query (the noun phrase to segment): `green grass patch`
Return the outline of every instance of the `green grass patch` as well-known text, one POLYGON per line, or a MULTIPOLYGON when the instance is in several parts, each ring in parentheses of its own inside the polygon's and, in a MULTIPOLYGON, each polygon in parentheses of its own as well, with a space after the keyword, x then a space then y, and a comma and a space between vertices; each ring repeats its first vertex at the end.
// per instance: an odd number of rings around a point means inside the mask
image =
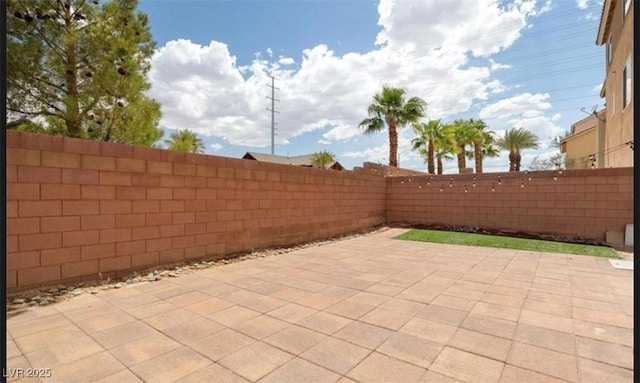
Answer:
POLYGON ((489 247, 511 249, 545 252, 563 253, 570 254, 595 256, 613 258, 620 258, 616 251, 612 248, 604 246, 599 246, 532 239, 518 238, 503 236, 469 233, 449 231, 433 230, 413 229, 394 238, 396 239, 440 243, 458 245, 489 247))

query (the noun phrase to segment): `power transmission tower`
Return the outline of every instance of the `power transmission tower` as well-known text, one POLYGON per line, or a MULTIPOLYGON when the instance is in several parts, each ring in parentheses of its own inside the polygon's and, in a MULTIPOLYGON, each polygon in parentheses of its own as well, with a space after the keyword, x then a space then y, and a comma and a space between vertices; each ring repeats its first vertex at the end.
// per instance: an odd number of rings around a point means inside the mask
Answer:
POLYGON ((275 77, 270 75, 271 79, 271 84, 266 85, 271 88, 271 96, 266 97, 271 100, 271 108, 267 107, 266 110, 271 111, 271 155, 274 155, 274 147, 275 125, 276 125, 275 120, 275 113, 279 113, 279 111, 275 110, 275 101, 279 102, 280 100, 275 98, 275 90, 280 88, 275 88, 275 77))

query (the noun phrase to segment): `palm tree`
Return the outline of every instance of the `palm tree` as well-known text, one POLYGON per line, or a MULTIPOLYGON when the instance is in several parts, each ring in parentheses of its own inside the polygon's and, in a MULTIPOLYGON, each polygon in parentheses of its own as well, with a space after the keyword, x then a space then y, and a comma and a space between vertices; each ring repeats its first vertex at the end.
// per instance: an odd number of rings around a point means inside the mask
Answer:
POLYGON ((422 149, 425 149, 424 157, 427 163, 427 169, 428 173, 433 174, 435 173, 435 146, 434 142, 437 138, 441 140, 444 138, 445 130, 443 125, 440 120, 433 120, 426 123, 416 123, 413 125, 414 129, 419 136, 412 140, 413 150, 418 150, 422 155, 422 149))
POLYGON ((311 158, 311 162, 314 167, 325 169, 329 166, 335 164, 335 155, 328 151, 325 150, 314 153, 311 158))
POLYGON ((459 173, 462 173, 466 166, 466 146, 472 144, 480 139, 480 133, 476 127, 467 120, 457 119, 451 124, 453 129, 453 138, 457 149, 456 151, 458 162, 459 173))
POLYGON ((453 126, 450 124, 445 124, 442 129, 442 134, 438 136, 434 139, 434 153, 437 163, 437 174, 439 175, 443 174, 443 160, 450 160, 454 159, 453 154, 455 153, 456 149, 455 143, 453 139, 453 126))
POLYGON ((475 169, 475 173, 478 174, 483 172, 483 161, 484 157, 483 152, 484 148, 493 144, 494 140, 493 136, 494 132, 487 130, 487 126, 485 122, 480 119, 479 120, 475 120, 472 118, 468 120, 469 125, 476 129, 478 134, 475 135, 473 141, 472 140, 473 148, 475 169))
POLYGON ((187 129, 179 130, 171 134, 170 139, 164 141, 170 150, 181 151, 193 153, 203 153, 205 148, 203 141, 197 136, 197 134, 187 129))
POLYGON ((475 120, 472 118, 467 121, 481 133, 477 135, 472 143, 473 147, 473 150, 466 150, 465 154, 467 159, 474 160, 476 174, 483 172, 483 162, 485 158, 495 157, 499 157, 499 150, 494 146, 495 140, 494 136, 495 132, 488 130, 486 124, 481 120, 475 120))
MULTIPOLYGON (((483 162, 487 158, 492 158, 499 157, 500 153, 500 149, 494 145, 495 141, 490 143, 482 146, 480 152, 481 157, 483 162)), ((475 157, 475 150, 466 150, 466 158, 469 160, 473 160, 475 157)))
POLYGON ((509 150, 509 160, 510 164, 509 171, 520 171, 520 167, 521 159, 520 150, 525 149, 537 149, 539 146, 539 142, 538 137, 529 131, 523 128, 513 128, 506 131, 504 137, 498 139, 496 143, 501 149, 509 150))
POLYGON ((369 117, 361 121, 359 126, 364 129, 366 134, 372 134, 382 131, 387 125, 389 137, 389 166, 398 167, 398 134, 397 129, 402 127, 408 124, 417 122, 423 116, 427 105, 425 101, 417 97, 412 97, 405 101, 405 90, 401 88, 396 88, 384 86, 382 92, 378 93, 374 96, 374 101, 368 108, 368 113, 369 117))

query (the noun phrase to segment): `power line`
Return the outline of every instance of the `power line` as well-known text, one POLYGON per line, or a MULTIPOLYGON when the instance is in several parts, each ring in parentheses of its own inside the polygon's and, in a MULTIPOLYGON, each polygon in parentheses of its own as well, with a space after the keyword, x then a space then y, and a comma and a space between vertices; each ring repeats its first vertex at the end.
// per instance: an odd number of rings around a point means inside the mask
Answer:
MULTIPOLYGON (((526 35, 521 37, 528 38, 532 38, 542 36, 551 33, 564 30, 571 29, 575 27, 583 27, 588 24, 580 21, 578 22, 569 23, 562 26, 543 29, 526 35)), ((503 35, 509 32, 526 30, 521 26, 517 26, 513 27, 509 27, 496 29, 490 32, 483 33, 483 37, 487 37, 495 35, 503 35)), ((559 18, 565 18, 567 15, 580 13, 584 10, 573 10, 559 13, 552 16, 540 17, 536 19, 536 23, 540 23, 559 18)), ((438 48, 442 45, 438 43, 417 48, 412 51, 414 53, 424 52, 438 48)), ((476 42, 478 38, 476 35, 468 38, 457 40, 456 43, 476 42)), ((584 32, 580 33, 584 36, 584 32)))
MULTIPOLYGON (((584 37, 586 26, 593 29, 590 23, 582 22, 575 22, 558 27, 547 28, 529 33, 529 31, 519 26, 515 27, 497 29, 484 35, 503 33, 513 30, 522 31, 522 35, 518 40, 522 42, 535 37, 549 34, 554 32, 563 31, 563 34, 558 38, 554 38, 553 42, 564 40, 573 40, 577 37, 584 37), (564 33, 565 31, 574 31, 575 29, 576 33, 564 33)), ((583 70, 588 70, 600 66, 600 65, 582 66, 566 70, 523 76, 510 77, 509 74, 517 74, 519 71, 509 71, 504 81, 512 81, 529 80, 537 78, 549 77, 553 75, 558 75, 570 72, 574 73, 583 70)), ((517 61, 523 61, 529 58, 544 56, 545 57, 553 57, 556 52, 560 54, 594 44, 571 44, 566 48, 557 48, 526 55, 517 55, 512 59, 507 59, 509 63, 517 61)), ((573 14, 578 14, 584 11, 571 10, 565 12, 555 13, 551 16, 535 17, 535 25, 543 24, 543 22, 573 14)), ((275 110, 275 96, 274 88, 275 81, 272 76, 272 95, 267 99, 272 99, 272 107, 266 109, 272 112, 272 153, 274 149, 273 137, 276 123, 274 114, 279 112, 275 110)), ((524 47, 512 47, 499 53, 511 56, 511 53, 522 51, 531 52, 530 48, 524 47)), ((551 65, 555 63, 561 63, 565 64, 571 61, 576 61, 591 55, 584 55, 579 58, 575 57, 571 58, 552 61, 548 61, 545 65, 551 65)), ((435 44, 428 46, 423 46, 409 53, 409 56, 417 52, 426 51, 440 46, 442 44, 435 44)), ((416 73, 417 70, 406 70, 394 71, 398 74, 409 74, 416 73)), ((421 75, 412 76, 412 79, 426 78, 430 75, 422 71, 421 75)), ((443 81, 439 84, 445 84, 452 87, 458 85, 450 81, 443 81)), ((548 112, 569 110, 573 110, 576 108, 565 108, 544 111, 548 112)), ((475 41, 477 37, 458 40, 457 43, 468 41, 475 41)), ((310 106, 307 108, 299 108, 291 110, 310 110, 316 107, 310 106)), ((333 71, 337 72, 337 69, 321 71, 324 75, 333 71)), ((423 85, 431 87, 439 85, 431 83, 423 85)), ((531 67, 529 65, 517 68, 520 70, 531 67)), ((574 99, 585 98, 590 96, 575 97, 574 99)), ((466 83, 470 80, 466 80, 458 83, 466 83)), ((579 87, 571 87, 563 89, 577 88, 579 87)), ((567 99, 560 99, 555 101, 562 101, 567 99)), ((221 108, 225 109, 231 105, 221 108)), ((595 86, 595 84, 588 86, 595 86)))
POLYGON ((607 155, 611 153, 628 147, 632 150, 634 150, 634 141, 632 140, 627 142, 611 147, 605 150, 584 156, 578 158, 582 158, 582 160, 577 159, 572 163, 575 165, 581 165, 586 163, 591 162, 592 167, 595 167, 596 159, 603 158, 607 155))
MULTIPOLYGON (((568 73, 575 73, 593 69, 600 65, 586 65, 563 70, 547 72, 542 74, 512 78, 506 80, 516 82, 524 80, 528 80, 540 78, 546 78, 553 77, 568 73)), ((462 81, 453 81, 444 82, 439 83, 448 85, 443 90, 451 89, 475 80, 464 80, 462 81)), ((440 84, 437 83, 428 83, 430 84, 419 85, 411 87, 415 90, 423 89, 427 88, 432 90, 440 84)), ((308 107, 288 109, 289 112, 294 111, 299 112, 317 109, 317 106, 309 105, 308 107)), ((349 106, 358 107, 362 106, 361 103, 354 104, 347 105, 349 106)), ((584 98, 591 97, 587 95, 584 98)), ((594 86, 598 84, 593 84, 594 86)))
POLYGON ((266 97, 271 100, 271 108, 267 107, 266 110, 271 111, 271 155, 274 155, 274 145, 275 139, 274 141, 275 131, 275 113, 279 113, 279 111, 275 110, 275 101, 279 102, 280 100, 275 98, 275 90, 280 88, 275 88, 275 77, 270 75, 271 83, 266 85, 271 88, 271 96, 266 97))

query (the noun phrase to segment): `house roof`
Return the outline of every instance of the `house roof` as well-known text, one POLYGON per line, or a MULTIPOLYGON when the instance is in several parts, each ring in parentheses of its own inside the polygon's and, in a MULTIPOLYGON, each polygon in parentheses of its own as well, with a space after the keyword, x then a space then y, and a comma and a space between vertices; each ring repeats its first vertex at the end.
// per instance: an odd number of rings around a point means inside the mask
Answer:
POLYGON ((596 45, 601 45, 605 43, 606 32, 608 31, 610 17, 614 7, 612 7, 615 0, 605 0, 603 4, 598 31, 596 42, 596 45))
POLYGON ((590 120, 593 120, 593 126, 596 126, 599 119, 601 122, 605 122, 604 118, 606 113, 606 108, 604 108, 597 111, 591 112, 588 116, 581 119, 575 122, 571 126, 571 135, 580 133, 581 131, 589 129, 581 126, 582 125, 590 120), (583 128, 580 130, 576 130, 577 127, 583 128))
MULTIPOLYGON (((252 160, 281 164, 301 166, 313 167, 312 158, 313 154, 294 156, 289 157, 287 156, 272 155, 268 154, 253 152, 248 152, 241 158, 252 160)), ((336 161, 329 167, 335 167, 336 163, 341 170, 344 167, 336 161)))

